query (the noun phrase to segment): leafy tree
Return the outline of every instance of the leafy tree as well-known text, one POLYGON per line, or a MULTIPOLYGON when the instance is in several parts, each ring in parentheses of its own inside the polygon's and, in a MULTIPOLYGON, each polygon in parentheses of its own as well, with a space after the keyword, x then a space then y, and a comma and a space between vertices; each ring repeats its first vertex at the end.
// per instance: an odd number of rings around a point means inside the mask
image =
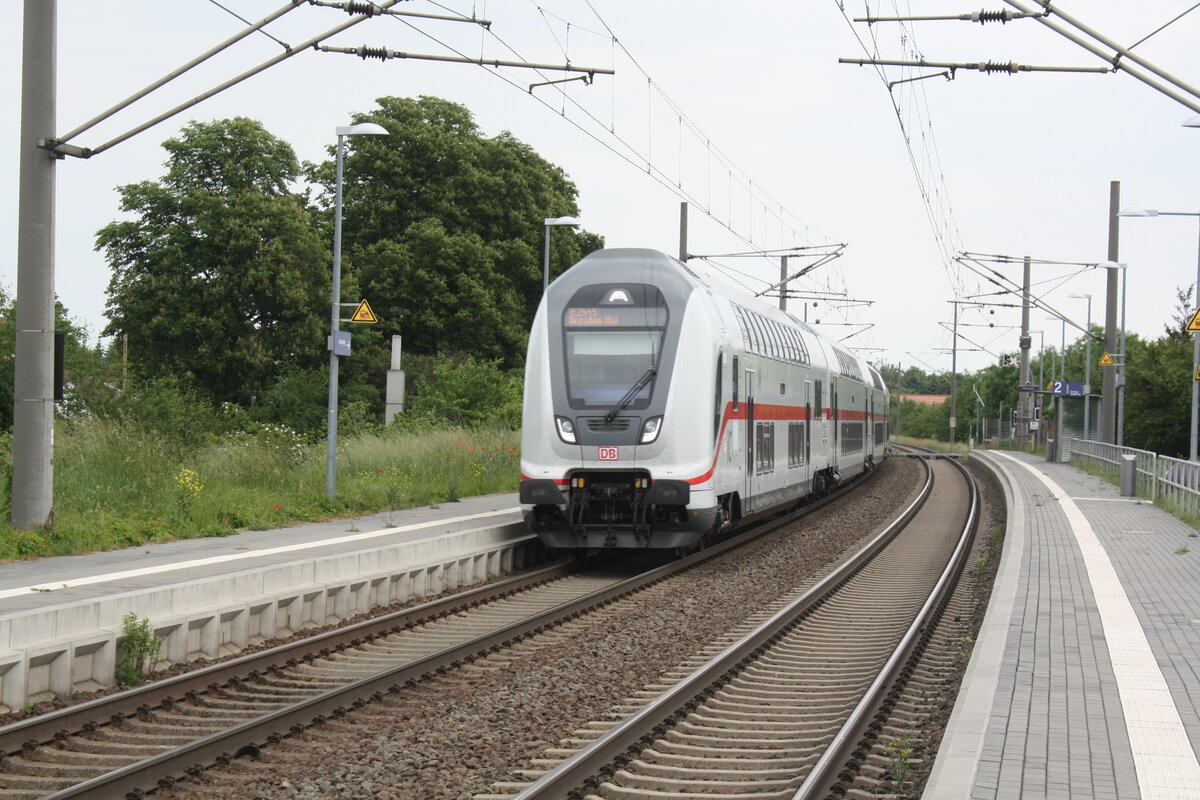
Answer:
POLYGON ((287 189, 300 173, 293 149, 253 120, 239 118, 208 123, 192 122, 177 138, 166 141, 167 171, 162 180, 120 186, 121 208, 134 219, 112 222, 98 232, 96 241, 114 272, 108 291, 106 335, 128 334, 131 368, 145 379, 171 375, 186 381, 216 401, 254 402, 292 367, 317 366, 325 356, 322 312, 328 276, 328 240, 322 239, 303 201, 287 189))
POLYGON ((1196 307, 1192 300, 1197 285, 1193 284, 1186 289, 1176 288, 1177 305, 1171 320, 1171 324, 1164 324, 1164 332, 1170 339, 1189 339, 1194 335, 1187 331, 1187 327, 1192 317, 1196 307))
MULTIPOLYGON (((403 335, 407 352, 430 355, 449 350, 463 351, 513 367, 523 363, 528 328, 541 296, 544 218, 578 213, 575 187, 564 173, 507 132, 485 138, 467 108, 443 99, 383 97, 376 109, 355 119, 380 123, 391 135, 353 137, 345 144, 343 241, 345 281, 370 300, 382 322, 356 348, 347 371, 369 370, 373 382, 381 382, 391 334, 403 335)), ((552 237, 554 271, 558 273, 601 244, 598 236, 561 228, 552 237)), ((314 181, 324 184, 326 208, 332 196, 333 167, 329 162, 309 169, 314 181)))
MULTIPOLYGON (((114 390, 107 373, 108 367, 104 353, 87 346, 88 332, 84 327, 71 318, 63 305, 55 301, 55 329, 65 333, 64 348, 64 401, 56 407, 59 414, 65 416, 90 412, 112 395, 114 390)), ((13 423, 13 401, 15 357, 15 299, 0 286, 0 430, 10 430, 13 423)))
POLYGON ((439 356, 432 362, 432 374, 418 381, 418 391, 399 422, 402 426, 415 427, 442 424, 468 427, 489 426, 519 429, 521 418, 522 371, 518 370, 503 371, 497 360, 479 360, 471 356, 461 357, 439 356))
POLYGON ((1149 344, 1127 342, 1129 368, 1124 396, 1126 401, 1124 440, 1126 446, 1153 451, 1164 455, 1186 458, 1190 449, 1189 429, 1191 417, 1191 395, 1193 344, 1191 337, 1182 338, 1172 335, 1168 327, 1168 334, 1149 344))

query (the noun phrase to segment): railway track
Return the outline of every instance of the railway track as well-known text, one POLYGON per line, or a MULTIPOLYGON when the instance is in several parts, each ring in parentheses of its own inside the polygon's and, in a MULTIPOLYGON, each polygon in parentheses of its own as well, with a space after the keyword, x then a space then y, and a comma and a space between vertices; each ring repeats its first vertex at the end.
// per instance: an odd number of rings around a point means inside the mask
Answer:
POLYGON ((629 700, 606 719, 596 720, 547 753, 526 774, 532 781, 500 783, 476 800, 540 800, 553 797, 596 797, 614 800, 710 796, 802 799, 844 795, 867 757, 913 666, 910 660, 934 625, 968 553, 978 510, 978 495, 970 476, 955 461, 932 459, 926 505, 910 510, 834 573, 793 600, 761 612, 743 630, 719 640, 696 662, 685 664, 658 687, 629 700))
POLYGON ((427 679, 548 631, 572 618, 634 592, 764 533, 758 529, 676 563, 631 578, 627 573, 563 566, 555 567, 269 650, 0 728, 0 798, 123 798, 169 788, 178 778, 229 759, 248 745, 252 750, 345 715, 348 710, 401 691, 427 679))
POLYGON ((257 720, 278 719, 290 721, 297 709, 313 708, 303 722, 341 707, 328 701, 347 685, 356 685, 401 666, 423 663, 432 653, 449 651, 501 629, 517 639, 524 633, 520 622, 592 595, 629 577, 628 571, 594 570, 578 574, 579 564, 562 564, 240 658, 0 728, 0 798, 83 797, 119 797, 155 782, 187 760, 184 769, 225 754, 228 737, 253 737, 257 720))

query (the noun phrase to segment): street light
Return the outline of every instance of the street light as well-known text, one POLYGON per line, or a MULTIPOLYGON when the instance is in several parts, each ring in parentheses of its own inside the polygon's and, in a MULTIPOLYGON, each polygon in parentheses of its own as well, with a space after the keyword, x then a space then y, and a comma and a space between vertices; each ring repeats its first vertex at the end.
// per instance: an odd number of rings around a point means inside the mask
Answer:
MULTIPOLYGON (((1065 328, 1066 318, 1058 316, 1048 316, 1045 321, 1059 321, 1061 324, 1060 349, 1058 358, 1059 362, 1059 379, 1065 383, 1065 328)), ((1052 381, 1054 371, 1052 368, 1052 381)))
MULTIPOLYGON (((1038 352, 1039 370, 1039 376, 1038 393, 1034 395, 1035 406, 1040 409, 1042 406, 1041 397, 1041 393, 1044 389, 1044 330, 1029 330, 1028 334, 1039 334, 1039 348, 1038 352)), ((1040 429, 1035 439, 1034 445, 1040 438, 1041 434, 1040 429)))
POLYGON ((543 296, 548 288, 551 226, 575 226, 581 223, 576 217, 563 216, 565 217, 545 218, 544 222, 545 226, 543 292, 543 296))
POLYGON ((1200 128, 1200 116, 1196 116, 1183 123, 1183 127, 1189 127, 1200 128))
POLYGON ((348 126, 338 126, 335 131, 337 137, 336 158, 334 240, 333 247, 331 333, 327 345, 330 352, 328 403, 326 474, 326 495, 331 499, 335 496, 337 431, 339 350, 337 345, 341 307, 340 294, 341 266, 342 206, 343 163, 344 140, 346 136, 366 134, 375 135, 385 135, 389 133, 378 124, 366 122, 348 126))
MULTIPOLYGON (((1197 428, 1200 421, 1200 383, 1194 379, 1200 367, 1200 332, 1192 334, 1194 339, 1192 373, 1191 425, 1189 434, 1190 448, 1189 460, 1198 461, 1197 444, 1197 428)), ((1132 217, 1181 216, 1200 217, 1200 212, 1168 212, 1151 209, 1132 207, 1121 210, 1117 216, 1132 217)), ((1194 306, 1200 307, 1200 249, 1198 249, 1197 268, 1197 278, 1192 297, 1194 306)), ((1200 115, 1184 124, 1188 126, 1200 127, 1200 115)))
POLYGON ((1092 334, 1091 329, 1091 305, 1092 295, 1088 293, 1072 293, 1067 296, 1073 299, 1087 299, 1087 328, 1085 362, 1084 403, 1085 401, 1084 416, 1084 440, 1090 440, 1090 394, 1091 390, 1090 379, 1092 334))
MULTIPOLYGON (((1063 453, 1064 417, 1064 396, 1060 392, 1054 398, 1056 439, 1059 454, 1063 453)), ((1060 346, 1060 351, 1058 355, 1058 362, 1059 380, 1064 386, 1066 382, 1065 369, 1066 352, 1065 347, 1065 328, 1066 318, 1061 316, 1047 316, 1046 321, 1060 321, 1061 325, 1060 346)), ((1052 368, 1052 381, 1054 371, 1052 368)))

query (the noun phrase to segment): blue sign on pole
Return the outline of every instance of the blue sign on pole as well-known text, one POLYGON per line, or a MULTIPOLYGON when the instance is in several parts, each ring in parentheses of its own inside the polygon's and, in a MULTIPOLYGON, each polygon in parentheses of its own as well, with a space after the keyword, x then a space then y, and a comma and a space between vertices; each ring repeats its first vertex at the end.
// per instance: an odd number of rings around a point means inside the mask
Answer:
POLYGON ((351 355, 351 336, 350 332, 344 331, 336 331, 327 344, 328 348, 333 351, 334 355, 339 356, 347 357, 351 355))
POLYGON ((1053 396, 1070 397, 1080 397, 1084 396, 1084 384, 1081 382, 1075 382, 1055 381, 1051 392, 1053 396))

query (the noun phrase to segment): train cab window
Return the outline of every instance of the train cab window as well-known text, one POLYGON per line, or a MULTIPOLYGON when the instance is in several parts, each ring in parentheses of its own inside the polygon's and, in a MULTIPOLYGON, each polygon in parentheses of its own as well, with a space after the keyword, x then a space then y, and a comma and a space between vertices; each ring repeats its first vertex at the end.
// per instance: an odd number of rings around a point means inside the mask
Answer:
POLYGON ((643 284, 599 284, 581 288, 571 299, 564 311, 562 320, 568 397, 572 408, 611 408, 638 384, 642 384, 626 407, 634 410, 648 407, 656 383, 652 369, 659 366, 669 314, 664 298, 656 287, 643 284))

